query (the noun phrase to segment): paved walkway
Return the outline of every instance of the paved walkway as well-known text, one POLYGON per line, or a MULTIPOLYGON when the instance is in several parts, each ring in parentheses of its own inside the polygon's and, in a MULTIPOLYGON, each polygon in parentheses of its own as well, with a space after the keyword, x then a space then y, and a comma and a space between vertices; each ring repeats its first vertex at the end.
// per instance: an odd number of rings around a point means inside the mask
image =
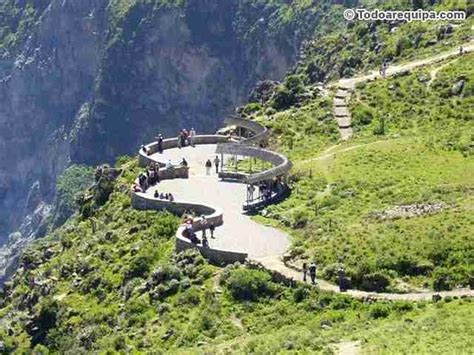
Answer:
POLYGON ((163 154, 157 154, 150 156, 166 163, 170 158, 174 164, 178 164, 183 157, 188 161, 190 169, 189 179, 181 179, 165 180, 155 187, 148 189, 147 194, 152 196, 156 188, 163 193, 172 192, 177 203, 181 201, 202 203, 217 207, 223 211, 224 221, 223 226, 216 228, 215 239, 209 239, 210 247, 218 249, 248 253, 249 258, 256 258, 284 254, 290 245, 290 239, 287 234, 279 230, 265 226, 255 222, 248 216, 242 213, 242 209, 246 196, 246 185, 239 183, 219 181, 214 166, 211 175, 206 177, 205 164, 206 159, 214 160, 216 145, 198 145, 194 148, 188 147, 181 149, 175 149, 165 150, 163 154))
MULTIPOLYGON (((347 106, 351 98, 355 86, 359 83, 370 81, 382 77, 377 71, 373 71, 369 74, 346 79, 340 79, 335 85, 337 89, 333 102, 333 109, 336 120, 338 124, 342 140, 348 140, 353 134, 351 126, 351 113, 347 106)), ((459 57, 459 47, 454 49, 425 59, 413 61, 408 63, 397 65, 389 66, 386 72, 386 76, 388 77, 417 68, 433 64, 447 60, 447 59, 459 57)), ((463 45, 463 51, 466 53, 474 51, 474 42, 470 41, 463 45)))

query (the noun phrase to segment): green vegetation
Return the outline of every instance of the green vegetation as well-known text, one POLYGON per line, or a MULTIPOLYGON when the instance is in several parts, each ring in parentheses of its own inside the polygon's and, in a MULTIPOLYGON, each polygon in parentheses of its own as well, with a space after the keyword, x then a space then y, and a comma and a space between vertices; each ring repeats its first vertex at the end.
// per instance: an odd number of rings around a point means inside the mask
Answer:
MULTIPOLYGON (((291 254, 294 262, 310 258, 320 265, 325 279, 336 280, 336 271, 341 265, 345 266, 354 286, 366 290, 406 290, 419 287, 441 290, 459 287, 473 287, 474 243, 471 232, 472 218, 471 213, 474 166, 472 154, 474 128, 472 120, 474 71, 471 65, 474 55, 470 55, 392 78, 359 85, 351 103, 355 135, 351 142, 324 152, 324 148, 334 145, 338 131, 331 125, 330 102, 323 99, 307 99, 282 111, 269 111, 265 104, 251 114, 269 126, 278 137, 273 142, 280 150, 288 154, 295 164, 292 196, 281 204, 267 208, 264 212, 265 217, 279 222, 295 236, 291 254), (379 216, 401 206, 429 206, 438 204, 444 206, 440 211, 409 219, 395 214, 385 219, 379 216), (327 109, 327 119, 320 119, 327 109), (333 135, 324 134, 330 129, 333 135)), ((307 86, 299 91, 310 91, 307 86)))

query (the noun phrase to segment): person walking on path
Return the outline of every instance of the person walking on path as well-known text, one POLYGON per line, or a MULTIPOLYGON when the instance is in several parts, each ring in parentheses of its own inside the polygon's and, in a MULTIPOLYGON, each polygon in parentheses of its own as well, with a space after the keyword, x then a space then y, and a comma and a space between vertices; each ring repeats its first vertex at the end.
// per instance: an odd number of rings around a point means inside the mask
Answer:
POLYGON ((303 271, 303 282, 305 282, 306 284, 307 278, 308 266, 306 262, 304 262, 302 267, 303 271))
POLYGON ((216 154, 214 161, 215 168, 216 170, 216 174, 220 173, 219 172, 219 168, 220 160, 218 156, 216 154))
POLYGON ((216 238, 214 236, 215 227, 214 223, 211 223, 209 228, 210 230, 210 234, 212 239, 216 238))
POLYGON ((208 159, 205 164, 206 170, 206 175, 209 176, 210 176, 211 169, 212 167, 212 163, 210 159, 208 159))
POLYGON ((345 270, 342 266, 338 271, 338 280, 339 288, 341 292, 346 292, 347 290, 346 277, 345 270))
POLYGON ((315 285, 316 283, 316 264, 313 262, 312 262, 309 267, 309 272, 312 284, 315 285))
POLYGON ((189 145, 193 147, 195 146, 195 141, 194 141, 195 139, 196 133, 194 129, 195 128, 191 128, 191 129, 189 133, 189 145))
POLYGON ((182 133, 181 131, 177 137, 177 144, 179 149, 181 149, 183 145, 182 144, 182 133))

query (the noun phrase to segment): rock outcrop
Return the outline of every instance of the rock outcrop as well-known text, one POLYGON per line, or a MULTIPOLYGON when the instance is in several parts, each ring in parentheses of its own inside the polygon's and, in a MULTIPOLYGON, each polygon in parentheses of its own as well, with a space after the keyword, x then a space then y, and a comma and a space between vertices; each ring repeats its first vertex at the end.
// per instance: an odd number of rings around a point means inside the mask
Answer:
MULTIPOLYGON (((178 128, 194 126, 198 132, 215 131, 226 114, 244 101, 257 80, 279 80, 296 61, 299 45, 306 34, 302 31, 295 32, 290 23, 281 25, 273 23, 279 4, 243 3, 239 1, 191 0, 182 5, 165 5, 159 1, 127 3, 104 0, 43 0, 25 34, 14 33, 20 42, 0 54, 0 245, 6 244, 7 235, 17 230, 28 213, 25 207, 28 193, 33 184, 37 184, 34 205, 27 206, 30 212, 53 203, 57 176, 71 163, 95 164, 112 160, 119 155, 132 154, 142 142, 151 140, 158 130, 167 135, 173 135, 178 128)), ((5 0, 5 7, 37 6, 5 0)), ((29 13, 20 8, 21 17, 29 13)), ((308 24, 308 35, 312 27, 308 24)))

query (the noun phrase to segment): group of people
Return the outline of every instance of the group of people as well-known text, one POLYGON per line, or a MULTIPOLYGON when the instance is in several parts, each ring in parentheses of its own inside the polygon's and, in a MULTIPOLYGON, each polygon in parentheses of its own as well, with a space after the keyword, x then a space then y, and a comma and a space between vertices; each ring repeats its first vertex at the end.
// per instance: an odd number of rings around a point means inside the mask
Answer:
MULTIPOLYGON (((266 182, 260 182, 258 185, 258 196, 255 198, 260 200, 267 201, 271 199, 273 192, 279 188, 281 182, 279 179, 275 179, 277 180, 266 182)), ((248 200, 249 202, 254 200, 254 196, 256 189, 255 185, 252 184, 247 186, 247 194, 248 200)))
POLYGON ((177 137, 177 144, 180 149, 188 145, 189 146, 194 147, 195 145, 195 139, 196 133, 193 127, 191 130, 182 129, 179 133, 177 137))
POLYGON ((193 218, 187 218, 185 222, 185 228, 182 234, 185 238, 189 239, 192 243, 197 245, 200 244, 204 247, 209 247, 209 242, 207 238, 207 229, 209 229, 211 239, 214 238, 215 226, 213 222, 209 223, 206 217, 203 214, 199 223, 199 228, 202 232, 202 237, 200 241, 198 238, 193 225, 193 218))
POLYGON ((218 174, 221 161, 217 155, 216 155, 212 163, 211 159, 208 159, 205 164, 206 171, 206 175, 211 175, 211 171, 214 161, 215 170, 216 174, 218 174))
POLYGON ((152 163, 145 171, 144 173, 140 173, 138 177, 138 182, 133 184, 132 189, 135 192, 146 192, 150 186, 153 186, 159 183, 160 178, 159 177, 159 169, 156 164, 152 163))
MULTIPOLYGON (((307 275, 309 274, 311 281, 312 285, 316 285, 316 277, 317 267, 314 261, 309 266, 306 262, 304 263, 303 264, 303 282, 307 283, 307 275)), ((348 290, 349 286, 349 281, 346 275, 345 269, 342 266, 338 271, 338 285, 341 292, 344 292, 348 290)))
POLYGON ((172 193, 159 193, 158 189, 157 191, 156 189, 154 193, 154 198, 162 200, 166 200, 172 202, 174 202, 174 195, 173 197, 172 193))

